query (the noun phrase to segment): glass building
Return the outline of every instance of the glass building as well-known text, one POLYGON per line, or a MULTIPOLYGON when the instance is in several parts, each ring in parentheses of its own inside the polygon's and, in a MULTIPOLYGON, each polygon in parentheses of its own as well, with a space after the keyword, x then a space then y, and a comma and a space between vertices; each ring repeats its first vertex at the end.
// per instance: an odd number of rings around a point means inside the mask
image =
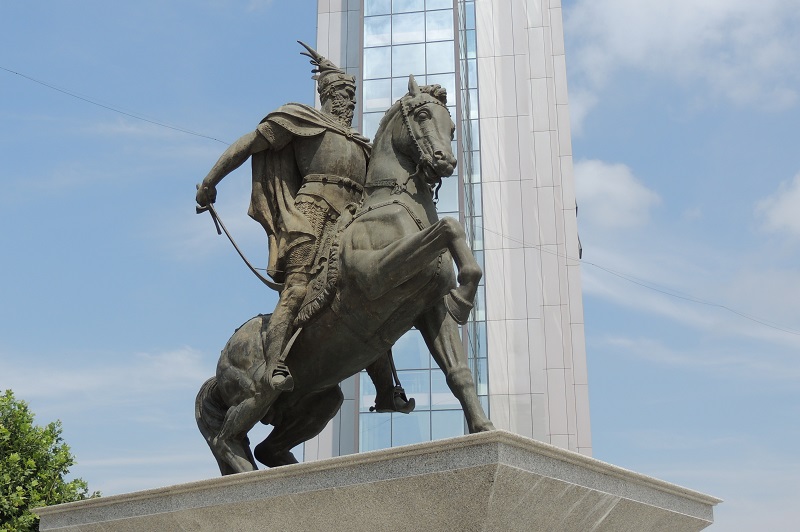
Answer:
MULTIPOLYGON (((372 138, 386 109, 407 91, 408 75, 413 73, 420 84, 439 84, 447 89, 449 109, 457 125, 454 147, 459 163, 456 174, 444 181, 437 206, 440 216, 454 216, 464 223, 471 248, 485 273, 470 320, 461 330, 480 399, 496 427, 589 455, 591 444, 577 227, 560 0, 318 0, 317 50, 358 79, 358 110, 353 125, 372 138)), ((394 354, 399 375, 408 395, 416 399, 417 409, 409 415, 368 412, 376 392, 365 372, 343 383, 345 402, 341 411, 321 435, 305 444, 304 457, 309 460, 466 434, 463 413, 417 331, 412 330, 395 345, 394 354)))

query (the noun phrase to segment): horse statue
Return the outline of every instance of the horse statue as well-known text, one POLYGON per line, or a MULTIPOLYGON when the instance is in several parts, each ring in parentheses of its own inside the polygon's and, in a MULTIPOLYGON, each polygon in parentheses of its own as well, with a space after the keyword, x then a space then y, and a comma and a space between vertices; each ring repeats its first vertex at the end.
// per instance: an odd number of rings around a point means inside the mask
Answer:
POLYGON ((320 433, 338 411, 344 399, 339 383, 384 356, 399 338, 414 326, 419 330, 436 363, 445 374, 447 384, 463 408, 470 433, 495 429, 479 402, 458 329, 468 318, 482 273, 467 244, 463 227, 454 218, 437 219, 434 195, 443 178, 451 176, 457 163, 450 146, 455 128, 446 105, 446 92, 437 85, 420 87, 410 75, 408 92, 387 111, 375 136, 372 157, 367 171, 363 200, 341 217, 324 273, 311 284, 323 288, 312 293, 297 320, 298 329, 290 341, 287 362, 295 381, 293 391, 278 391, 264 385, 264 333, 270 315, 255 316, 237 330, 222 351, 215 376, 202 385, 196 400, 195 418, 224 475, 257 470, 256 459, 269 468, 298 462, 289 450, 320 433), (274 425, 271 433, 251 451, 247 433, 259 422, 274 425))

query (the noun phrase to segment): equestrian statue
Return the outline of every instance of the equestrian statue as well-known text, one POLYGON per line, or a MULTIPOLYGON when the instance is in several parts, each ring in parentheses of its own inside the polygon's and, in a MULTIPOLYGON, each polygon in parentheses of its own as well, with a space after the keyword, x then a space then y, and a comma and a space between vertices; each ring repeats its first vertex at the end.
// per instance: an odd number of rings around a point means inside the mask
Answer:
POLYGON ((407 94, 393 104, 381 121, 373 143, 351 128, 356 80, 302 42, 307 49, 317 81, 322 111, 300 104, 286 104, 267 116, 255 131, 240 138, 226 150, 199 186, 196 197, 199 212, 210 210, 215 219, 216 184, 251 157, 254 177, 249 215, 264 226, 269 239, 268 285, 281 291, 273 314, 256 316, 237 329, 221 353, 215 376, 202 385, 196 400, 195 416, 200 430, 216 458, 223 475, 256 470, 256 460, 270 468, 297 462, 290 449, 319 434, 340 408, 343 400, 340 382, 366 368, 377 389, 375 410, 408 413, 414 408, 396 378, 390 349, 411 327, 417 327, 463 409, 470 433, 494 429, 481 407, 458 330, 469 316, 482 272, 466 242, 464 228, 453 218, 438 219, 434 198, 442 179, 453 174, 457 162, 450 148, 455 128, 446 105, 446 91, 438 85, 419 86, 410 75, 407 94), (247 434, 259 421, 273 426, 271 434, 251 451, 247 434))

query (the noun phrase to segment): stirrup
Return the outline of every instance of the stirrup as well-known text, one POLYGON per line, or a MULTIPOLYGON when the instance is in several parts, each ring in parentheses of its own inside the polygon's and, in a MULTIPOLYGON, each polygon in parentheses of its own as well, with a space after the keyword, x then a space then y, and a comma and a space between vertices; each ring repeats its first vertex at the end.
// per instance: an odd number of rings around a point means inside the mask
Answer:
POLYGON ((288 367, 284 364, 278 362, 270 377, 270 384, 275 390, 284 391, 289 391, 293 390, 294 386, 293 376, 291 374, 288 367))
POLYGON ((455 320, 459 325, 463 325, 468 321, 470 313, 473 309, 474 305, 457 294, 456 289, 452 289, 444 298, 444 302, 448 312, 455 320))
POLYGON ((413 411, 415 407, 415 398, 408 399, 403 388, 400 386, 394 386, 391 404, 383 403, 378 404, 377 399, 375 405, 369 408, 370 412, 386 413, 387 412, 397 412, 407 414, 413 411))

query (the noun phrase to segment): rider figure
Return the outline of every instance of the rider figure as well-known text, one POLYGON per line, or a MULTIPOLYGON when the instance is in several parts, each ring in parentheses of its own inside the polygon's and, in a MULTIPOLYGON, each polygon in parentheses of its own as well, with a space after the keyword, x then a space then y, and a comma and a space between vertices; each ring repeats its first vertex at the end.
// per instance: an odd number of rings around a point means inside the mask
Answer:
MULTIPOLYGON (((198 188, 196 201, 202 208, 215 201, 217 183, 252 157, 253 185, 249 215, 263 225, 269 237, 269 262, 267 271, 276 282, 285 284, 270 320, 264 339, 266 370, 264 376, 265 384, 277 390, 293 390, 293 377, 284 363, 285 349, 294 330, 293 324, 304 301, 317 260, 330 242, 336 221, 349 203, 357 203, 362 195, 371 147, 369 140, 351 128, 355 104, 355 79, 305 44, 314 69, 322 110, 295 103, 282 106, 262 120, 256 130, 241 137, 224 152, 198 188)), ((369 372, 383 401, 377 406, 383 410, 412 411, 413 401, 406 401, 404 394, 395 392, 389 360, 380 359, 369 372)))

